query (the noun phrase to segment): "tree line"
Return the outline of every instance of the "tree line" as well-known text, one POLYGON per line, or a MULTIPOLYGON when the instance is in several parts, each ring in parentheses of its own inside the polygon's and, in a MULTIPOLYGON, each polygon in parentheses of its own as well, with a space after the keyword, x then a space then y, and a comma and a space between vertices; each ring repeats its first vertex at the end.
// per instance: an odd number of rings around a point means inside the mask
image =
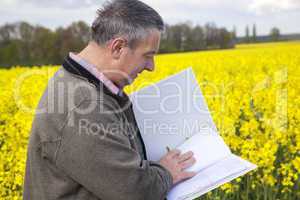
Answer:
POLYGON ((61 27, 58 28, 54 31, 39 25, 35 26, 25 22, 18 22, 20 23, 7 24, 1 27, 0 28, 0 66, 5 67, 9 67, 13 65, 29 65, 27 66, 36 65, 59 64, 70 50, 78 50, 84 46, 89 40, 90 28, 83 22, 76 22, 65 28, 61 27))
MULTIPOLYGON (((252 25, 252 29, 251 31, 249 26, 248 24, 245 28, 245 35, 246 36, 237 38, 237 43, 251 43, 268 42, 272 42, 289 40, 293 40, 293 38, 288 35, 282 35, 280 29, 277 27, 272 27, 270 30, 268 35, 261 36, 257 36, 257 29, 256 24, 254 24, 252 25)), ((291 35, 292 37, 292 34, 291 35)))
MULTIPOLYGON (((77 21, 66 27, 60 27, 54 30, 38 25, 32 25, 26 22, 21 22, 6 24, 0 27, 0 67, 8 67, 16 65, 24 65, 28 66, 37 65, 45 65, 60 64, 69 51, 79 52, 88 42, 91 34, 89 25, 82 21, 77 21)), ((213 23, 208 23, 203 26, 195 25, 194 27, 191 23, 187 22, 174 25, 166 25, 166 29, 162 35, 160 49, 160 53, 184 52, 189 51, 194 51, 212 49, 221 49, 234 48, 236 37, 235 33, 224 28, 219 28, 213 23)))

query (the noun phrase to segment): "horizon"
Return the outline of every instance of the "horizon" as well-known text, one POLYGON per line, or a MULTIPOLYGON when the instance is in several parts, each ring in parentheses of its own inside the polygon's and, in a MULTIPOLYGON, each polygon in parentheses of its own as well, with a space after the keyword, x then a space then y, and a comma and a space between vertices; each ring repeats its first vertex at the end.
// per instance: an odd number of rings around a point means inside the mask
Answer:
MULTIPOLYGON (((8 24, 20 23, 23 22, 28 23, 33 26, 42 26, 42 27, 50 29, 52 31, 56 31, 56 29, 61 28, 65 28, 69 26, 73 23, 75 22, 79 22, 80 20, 78 20, 79 21, 74 21, 68 24, 62 25, 55 27, 48 27, 42 24, 34 24, 27 21, 22 21, 8 22, 1 24, 0 23, 0 27, 5 25, 8 24)), ((285 32, 280 29, 280 35, 284 36, 285 35, 294 35, 300 34, 300 30, 299 32, 285 32)), ((257 33, 256 37, 262 37, 269 36, 270 33, 262 34, 257 33)), ((249 28, 249 36, 252 36, 252 26, 254 25, 250 25, 249 28)), ((193 27, 197 25, 199 25, 202 27, 206 24, 192 24, 193 27)), ((245 32, 244 35, 237 35, 238 38, 242 38, 245 37, 245 32)), ((216 28, 222 28, 220 25, 219 27, 217 23, 214 24, 218 27, 216 28)), ((178 24, 183 23, 189 23, 187 22, 178 22, 178 24)), ((228 31, 232 31, 232 30, 225 27, 228 31)), ((88 26, 89 24, 85 21, 81 20, 81 21, 86 22, 88 26)), ((170 25, 177 25, 175 24, 167 24, 170 25)), ((256 30, 258 29, 256 25, 256 30)), ((273 28, 272 26, 271 28, 273 28)), ((278 28, 277 26, 276 28, 278 28)), ((246 29, 246 26, 245 27, 246 29)))

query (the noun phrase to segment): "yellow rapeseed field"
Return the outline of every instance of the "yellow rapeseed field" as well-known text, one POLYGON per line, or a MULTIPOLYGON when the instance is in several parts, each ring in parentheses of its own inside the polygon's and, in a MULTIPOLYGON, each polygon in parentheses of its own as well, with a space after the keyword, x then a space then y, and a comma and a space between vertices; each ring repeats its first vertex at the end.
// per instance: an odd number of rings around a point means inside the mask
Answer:
MULTIPOLYGON (((146 72, 137 79, 132 86, 128 86, 125 90, 129 93, 180 71, 185 68, 192 66, 220 133, 233 152, 258 165, 258 169, 206 195, 200 199, 278 199, 282 200, 291 199, 300 199, 300 83, 300 42, 275 43, 248 45, 240 45, 236 49, 160 55, 155 58, 156 68, 154 72, 146 72)), ((44 66, 42 67, 17 67, 7 70, 0 70, 0 158, 0 199, 22 199, 22 188, 28 139, 35 108, 48 80, 60 66, 44 66)))

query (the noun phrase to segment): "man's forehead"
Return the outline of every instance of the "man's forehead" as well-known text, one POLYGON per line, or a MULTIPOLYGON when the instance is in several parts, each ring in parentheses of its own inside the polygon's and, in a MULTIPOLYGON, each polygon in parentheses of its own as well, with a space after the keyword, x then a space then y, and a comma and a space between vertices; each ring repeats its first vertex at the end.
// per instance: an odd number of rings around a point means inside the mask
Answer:
POLYGON ((153 34, 149 34, 144 40, 142 40, 140 44, 143 49, 144 49, 146 55, 147 54, 156 54, 158 52, 159 48, 160 36, 160 32, 159 34, 155 33, 151 33, 153 34))

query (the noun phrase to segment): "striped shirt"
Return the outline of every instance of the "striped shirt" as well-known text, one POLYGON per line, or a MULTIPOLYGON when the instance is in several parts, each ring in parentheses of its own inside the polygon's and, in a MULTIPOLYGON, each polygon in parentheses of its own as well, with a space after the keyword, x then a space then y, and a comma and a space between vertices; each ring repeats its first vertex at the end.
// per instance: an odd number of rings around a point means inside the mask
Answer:
POLYGON ((117 95, 122 96, 123 95, 123 91, 119 88, 110 80, 101 72, 97 70, 96 66, 90 63, 84 59, 75 54, 76 53, 70 52, 69 54, 70 58, 71 58, 82 66, 92 74, 98 79, 113 93, 117 95))

